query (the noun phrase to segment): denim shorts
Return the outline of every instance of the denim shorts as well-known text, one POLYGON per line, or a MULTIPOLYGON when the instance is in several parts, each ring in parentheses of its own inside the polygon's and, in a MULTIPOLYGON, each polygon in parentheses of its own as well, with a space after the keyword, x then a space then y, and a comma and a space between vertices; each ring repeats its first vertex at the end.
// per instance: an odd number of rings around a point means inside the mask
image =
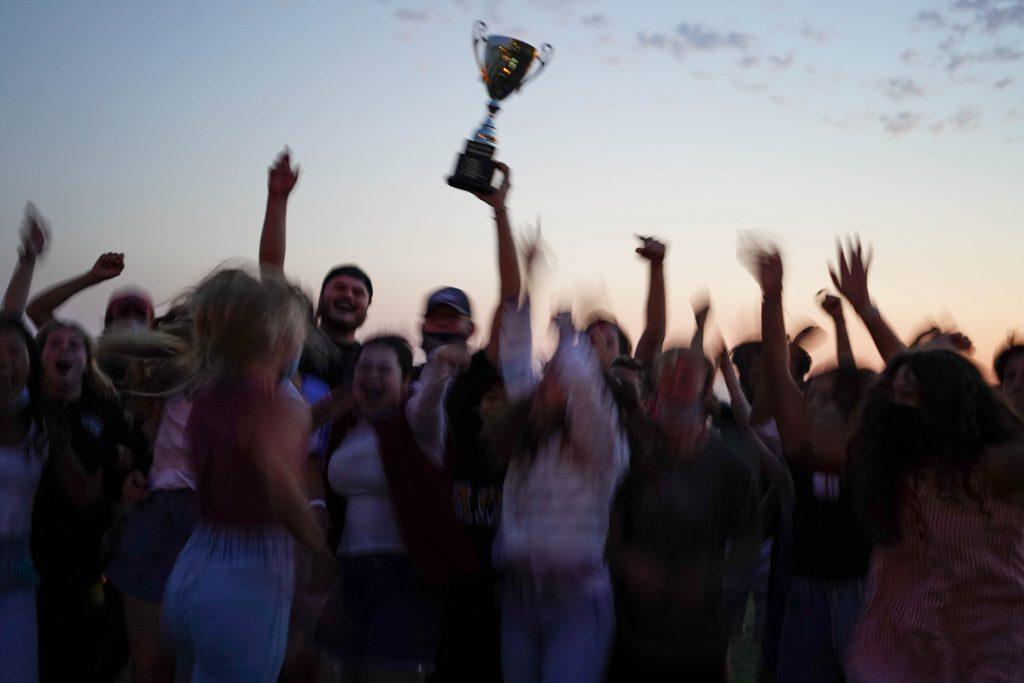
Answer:
POLYGON ((105 573, 108 579, 125 594, 150 602, 161 602, 168 578, 180 552, 189 539, 196 525, 198 517, 196 495, 191 489, 156 490, 136 507, 125 523, 117 553, 105 573))
POLYGON ((432 672, 439 641, 442 611, 440 594, 426 587, 418 571, 406 555, 387 553, 342 556, 339 576, 332 589, 317 625, 314 638, 316 643, 343 663, 401 671, 432 672))

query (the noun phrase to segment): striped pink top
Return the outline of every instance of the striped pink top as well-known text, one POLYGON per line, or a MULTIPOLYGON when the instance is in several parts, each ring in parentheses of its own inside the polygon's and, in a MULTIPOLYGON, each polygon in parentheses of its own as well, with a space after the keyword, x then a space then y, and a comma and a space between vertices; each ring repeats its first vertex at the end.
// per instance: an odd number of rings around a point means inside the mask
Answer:
POLYGON ((1024 510, 988 495, 980 473, 975 473, 972 483, 976 496, 967 495, 961 486, 952 492, 931 473, 921 473, 909 481, 901 522, 902 537, 895 545, 874 548, 869 579, 869 597, 847 654, 847 671, 850 681, 950 682, 987 681, 1024 681, 1024 510))

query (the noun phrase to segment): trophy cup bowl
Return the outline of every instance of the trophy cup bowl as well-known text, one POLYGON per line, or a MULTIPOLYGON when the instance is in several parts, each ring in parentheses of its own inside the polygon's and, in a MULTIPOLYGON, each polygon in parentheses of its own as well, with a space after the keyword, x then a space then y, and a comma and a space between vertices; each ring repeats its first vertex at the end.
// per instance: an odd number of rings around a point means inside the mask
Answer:
POLYGON ((466 142, 465 149, 457 158, 455 170, 448 180, 448 184, 456 188, 483 194, 491 194, 496 190, 491 183, 494 172, 494 156, 497 141, 494 117, 501 108, 501 101, 535 78, 550 61, 553 51, 551 45, 546 43, 541 46, 540 50, 518 39, 500 35, 484 36, 487 25, 479 21, 474 25, 473 48, 481 77, 490 98, 486 106, 488 113, 481 125, 466 142), (478 48, 481 44, 485 47, 481 58, 478 48), (539 66, 531 71, 531 66, 535 61, 539 66))

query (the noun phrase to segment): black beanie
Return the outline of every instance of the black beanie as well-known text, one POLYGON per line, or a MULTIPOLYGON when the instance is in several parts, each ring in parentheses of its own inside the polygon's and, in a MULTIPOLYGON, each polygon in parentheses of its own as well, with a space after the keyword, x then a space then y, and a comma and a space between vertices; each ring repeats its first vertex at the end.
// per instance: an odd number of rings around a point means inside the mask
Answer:
POLYGON ((373 287, 370 279, 362 269, 354 265, 348 264, 334 267, 325 277, 322 283, 321 290, 321 295, 329 282, 336 276, 343 275, 357 279, 363 282, 367 290, 369 298, 372 302, 373 292, 373 287))

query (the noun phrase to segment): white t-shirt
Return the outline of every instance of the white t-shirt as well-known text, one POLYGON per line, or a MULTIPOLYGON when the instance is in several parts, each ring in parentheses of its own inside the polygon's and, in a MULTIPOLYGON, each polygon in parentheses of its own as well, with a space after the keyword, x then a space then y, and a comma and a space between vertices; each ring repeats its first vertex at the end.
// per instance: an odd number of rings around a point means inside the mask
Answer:
MULTIPOLYGON (((347 499, 344 528, 338 550, 339 554, 361 554, 387 552, 405 553, 380 453, 379 441, 373 427, 365 421, 361 421, 348 432, 331 457, 327 474, 330 488, 347 499)), ((413 398, 406 404, 406 415, 420 449, 436 466, 441 467, 444 460, 444 436, 445 428, 444 401, 452 379, 452 370, 428 360, 413 398)))

